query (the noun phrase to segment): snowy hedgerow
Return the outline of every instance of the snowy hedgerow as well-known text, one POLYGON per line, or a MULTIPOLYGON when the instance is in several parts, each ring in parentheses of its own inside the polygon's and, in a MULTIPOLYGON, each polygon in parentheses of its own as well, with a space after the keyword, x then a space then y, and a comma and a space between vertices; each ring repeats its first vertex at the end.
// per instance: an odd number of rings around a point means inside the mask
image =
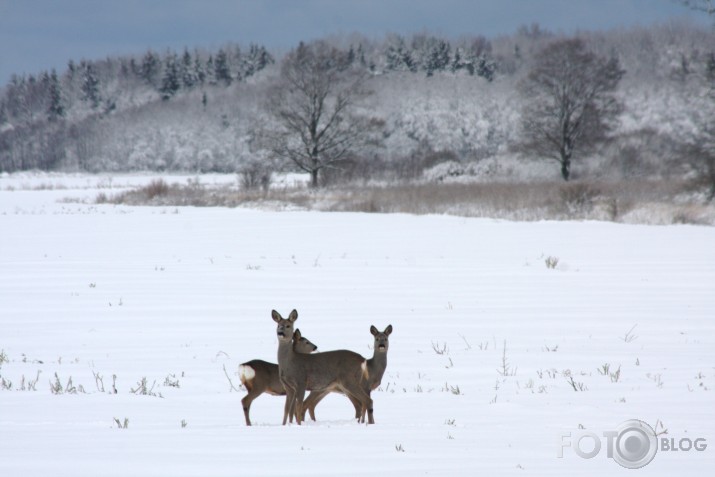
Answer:
POLYGON ((465 174, 465 169, 463 165, 455 161, 446 161, 448 162, 443 162, 436 165, 423 171, 423 179, 424 179, 430 182, 442 182, 449 178, 461 176, 465 174))

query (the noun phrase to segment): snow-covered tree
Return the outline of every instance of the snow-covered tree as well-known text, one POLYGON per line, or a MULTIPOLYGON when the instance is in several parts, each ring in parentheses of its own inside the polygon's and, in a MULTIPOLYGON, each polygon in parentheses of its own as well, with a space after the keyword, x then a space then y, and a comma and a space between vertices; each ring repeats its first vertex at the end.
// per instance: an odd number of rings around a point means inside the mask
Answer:
POLYGON ((203 65, 200 56, 197 51, 194 56, 193 75, 196 79, 197 85, 203 85, 206 80, 206 70, 203 65))
POLYGON ((65 108, 63 102, 61 87, 56 71, 53 69, 49 76, 48 87, 48 103, 47 113, 48 119, 51 121, 57 120, 65 115, 65 108))
POLYGON ((179 66, 179 75, 181 79, 181 83, 183 88, 189 89, 193 88, 198 82, 197 73, 195 70, 194 65, 190 52, 185 47, 182 57, 181 62, 179 66))
POLYGON ((181 87, 181 82, 178 61, 175 55, 169 55, 164 62, 164 72, 161 86, 159 91, 163 100, 168 100, 176 94, 181 87))
POLYGON ((224 49, 220 49, 217 54, 215 59, 214 66, 214 70, 215 80, 222 83, 227 86, 231 84, 233 80, 227 54, 224 49))
POLYGON ((448 42, 444 40, 436 38, 432 38, 426 46, 427 48, 424 67, 428 76, 432 76, 437 71, 444 71, 450 63, 451 54, 450 53, 450 46, 448 42))
POLYGON ((141 77, 150 85, 156 87, 158 84, 161 67, 161 62, 158 56, 150 50, 143 56, 140 72, 141 70, 141 77))
POLYGON ((84 62, 81 64, 82 74, 81 82, 82 99, 90 104, 90 105, 94 110, 101 104, 100 89, 100 82, 97 71, 93 63, 89 62, 84 62))
POLYGON ((216 69, 213 57, 211 54, 207 60, 206 65, 204 69, 205 83, 211 85, 217 85, 216 74, 216 69))
POLYGON ((241 56, 240 61, 240 71, 243 78, 249 77, 262 70, 270 64, 274 63, 274 59, 263 46, 252 44, 249 47, 247 54, 241 56))
POLYGON ((416 72, 418 66, 412 54, 406 45, 404 38, 400 36, 396 36, 389 44, 385 52, 386 66, 388 70, 401 71, 407 71, 416 72))

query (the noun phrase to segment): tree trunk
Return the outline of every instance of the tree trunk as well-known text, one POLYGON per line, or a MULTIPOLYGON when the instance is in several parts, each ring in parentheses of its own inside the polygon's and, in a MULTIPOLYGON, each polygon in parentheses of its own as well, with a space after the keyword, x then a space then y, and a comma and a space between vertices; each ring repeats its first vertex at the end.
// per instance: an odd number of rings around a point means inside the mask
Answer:
MULTIPOLYGON (((312 144, 316 144, 313 148, 311 155, 310 162, 311 186, 312 189, 317 189, 319 186, 318 178, 320 167, 320 161, 318 156, 316 140, 314 139, 312 144)), ((315 138, 315 130, 311 131, 311 136, 315 138)))
POLYGON ((565 181, 568 181, 570 176, 570 172, 571 162, 570 158, 562 158, 561 165, 561 172, 562 176, 565 181))

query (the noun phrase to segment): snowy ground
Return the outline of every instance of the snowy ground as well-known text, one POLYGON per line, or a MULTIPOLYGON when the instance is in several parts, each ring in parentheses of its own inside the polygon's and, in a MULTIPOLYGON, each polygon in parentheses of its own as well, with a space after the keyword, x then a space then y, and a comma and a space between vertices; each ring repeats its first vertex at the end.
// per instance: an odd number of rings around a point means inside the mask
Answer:
MULTIPOLYGON (((516 223, 453 217, 177 208, 139 208, 66 202, 66 198, 90 199, 105 188, 98 177, 53 177, 54 187, 32 187, 30 178, 0 176, 0 476, 130 476, 341 475, 556 475, 591 474, 698 475, 715 468, 715 228, 692 226, 638 226, 591 222, 516 223), (274 308, 285 315, 294 307, 301 313, 296 326, 323 350, 346 348, 371 356, 369 327, 393 325, 387 372, 380 389, 374 392, 376 426, 359 425, 351 420, 352 408, 344 396, 330 396, 317 408, 318 422, 281 427, 283 399, 264 395, 252 404, 253 428, 245 427, 240 402, 243 392, 232 391, 223 368, 237 387, 237 365, 253 358, 275 361, 277 342, 270 312, 274 308), (561 444, 587 431, 600 436, 629 419, 642 419, 682 447, 702 437, 709 446, 704 451, 661 451, 640 471, 625 469, 606 456, 606 438, 598 456, 585 460, 561 444), (546 267, 548 257, 559 258, 555 268, 546 267), (149 395, 139 394, 145 377, 149 395), (117 394, 110 393, 115 374, 117 394)), ((586 453, 594 444, 586 438, 581 446, 586 453)), ((114 178, 113 187, 131 180, 114 178)))

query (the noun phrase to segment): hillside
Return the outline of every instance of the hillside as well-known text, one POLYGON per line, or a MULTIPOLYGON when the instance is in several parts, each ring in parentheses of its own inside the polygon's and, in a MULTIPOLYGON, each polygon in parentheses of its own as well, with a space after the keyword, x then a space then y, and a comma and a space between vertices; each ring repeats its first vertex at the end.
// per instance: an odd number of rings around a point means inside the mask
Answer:
MULTIPOLYGON (((193 50, 156 52, 148 51, 136 56, 73 61, 65 71, 15 77, 0 93, 0 172, 33 169, 101 172, 145 170, 163 171, 232 172, 251 161, 270 159, 255 139, 257 127, 269 126, 272 119, 266 112, 265 101, 283 60, 260 45, 243 46, 229 44, 215 51, 193 50)), ((442 162, 473 163, 489 159, 502 173, 519 178, 558 178, 557 168, 549 166, 523 167, 511 148, 520 138, 520 120, 523 101, 516 88, 531 67, 535 53, 559 35, 531 26, 508 36, 490 39, 479 36, 450 41, 426 34, 375 39, 353 36, 327 39, 354 63, 370 73, 369 87, 374 93, 362 106, 381 122, 381 147, 358 154, 354 161, 371 164, 359 173, 364 178, 379 174, 387 165, 400 177, 419 177, 424 169, 442 162)), ((625 105, 615 133, 597 153, 574 160, 574 177, 687 177, 694 168, 677 154, 677 145, 697 141, 700 116, 707 116, 704 81, 712 70, 715 33, 685 22, 666 25, 580 34, 592 52, 617 59, 625 72, 617 93, 625 105)))

